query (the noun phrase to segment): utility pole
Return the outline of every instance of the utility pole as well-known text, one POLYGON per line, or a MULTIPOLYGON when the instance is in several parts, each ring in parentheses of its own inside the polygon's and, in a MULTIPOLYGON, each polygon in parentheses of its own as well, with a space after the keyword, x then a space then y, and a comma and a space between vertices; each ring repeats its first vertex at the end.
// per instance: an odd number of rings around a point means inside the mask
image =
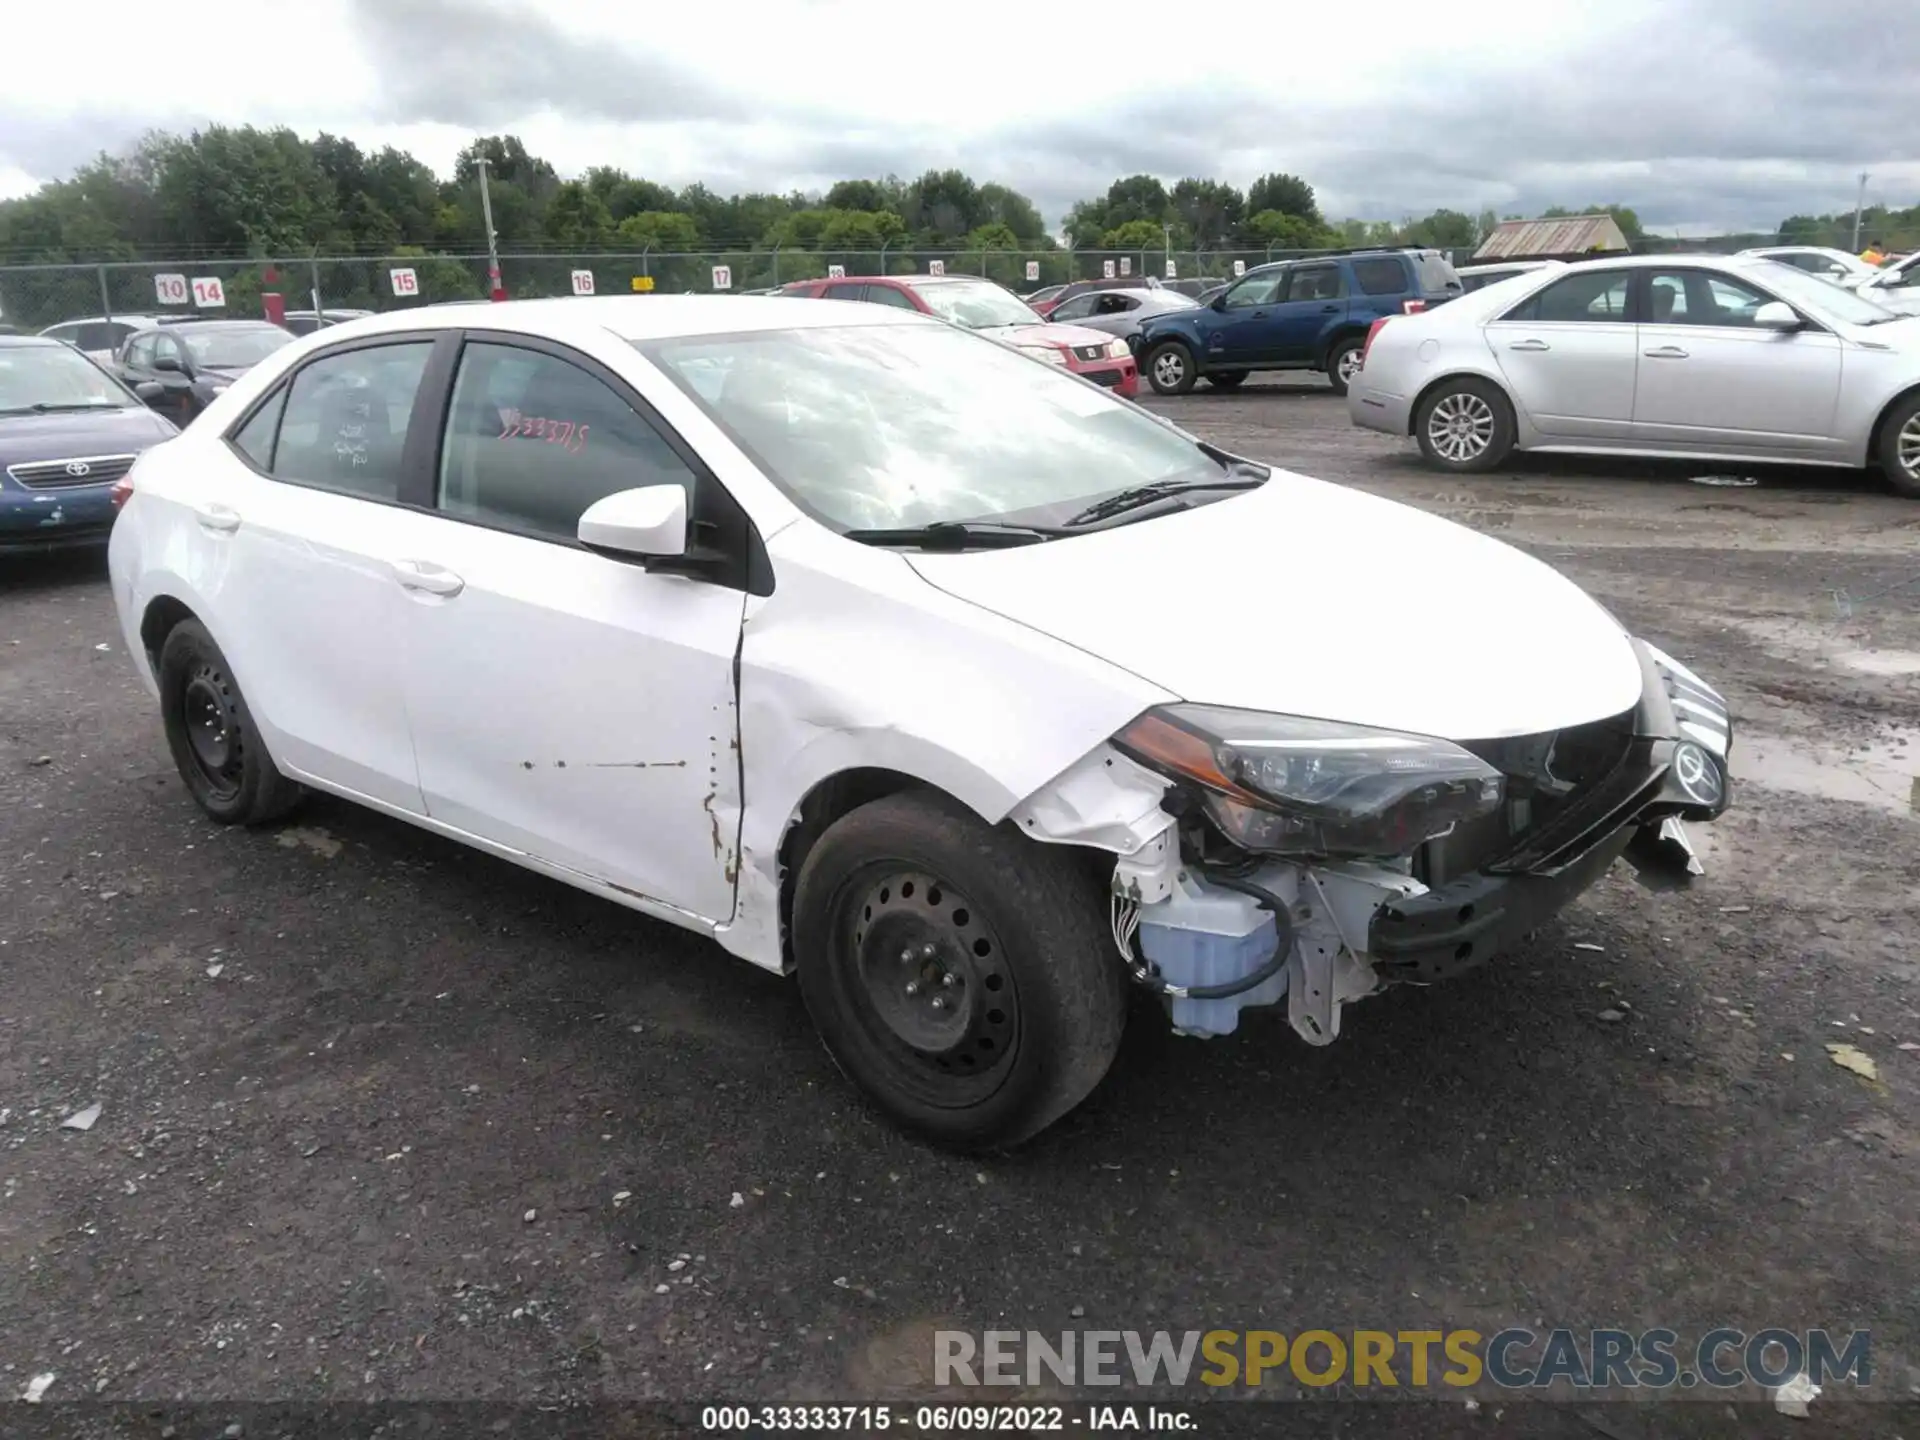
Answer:
POLYGON ((488 184, 488 160, 484 157, 478 157, 477 163, 480 192, 488 249, 490 298, 494 301, 504 301, 507 297, 502 281, 497 248, 497 238, 493 222, 488 184))
POLYGON ((1860 253, 1864 197, 1869 175, 1863 171, 1859 177, 1859 188, 1857 196, 1851 250, 1856 254, 1860 253))

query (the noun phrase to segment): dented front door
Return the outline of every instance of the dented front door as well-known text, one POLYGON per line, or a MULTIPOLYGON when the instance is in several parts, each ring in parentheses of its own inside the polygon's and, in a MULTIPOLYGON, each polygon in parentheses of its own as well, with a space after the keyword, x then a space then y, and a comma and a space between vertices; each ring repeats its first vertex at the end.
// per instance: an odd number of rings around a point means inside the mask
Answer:
POLYGON ((650 574, 639 566, 562 544, 441 518, 421 588, 408 587, 407 700, 427 812, 441 822, 709 921, 724 922, 732 915, 740 807, 734 667, 745 598, 740 592, 680 577, 650 574))

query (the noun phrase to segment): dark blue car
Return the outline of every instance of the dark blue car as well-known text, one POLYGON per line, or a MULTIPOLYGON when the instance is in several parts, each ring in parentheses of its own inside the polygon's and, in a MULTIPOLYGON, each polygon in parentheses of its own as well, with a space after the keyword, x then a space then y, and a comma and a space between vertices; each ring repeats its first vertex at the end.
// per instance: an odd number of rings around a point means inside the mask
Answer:
POLYGON ((112 491, 142 451, 179 433, 172 423, 148 408, 143 398, 68 344, 40 337, 0 336, 0 551, 41 550, 105 543, 116 512, 112 491))
POLYGON ((1168 312, 1149 319, 1134 342, 1141 369, 1154 391, 1163 395, 1185 394, 1200 377, 1221 390, 1237 387, 1253 371, 1317 369, 1327 374, 1336 394, 1345 394, 1373 320, 1432 307, 1462 294, 1461 279, 1442 251, 1410 248, 1344 252, 1260 265, 1199 308, 1168 312))

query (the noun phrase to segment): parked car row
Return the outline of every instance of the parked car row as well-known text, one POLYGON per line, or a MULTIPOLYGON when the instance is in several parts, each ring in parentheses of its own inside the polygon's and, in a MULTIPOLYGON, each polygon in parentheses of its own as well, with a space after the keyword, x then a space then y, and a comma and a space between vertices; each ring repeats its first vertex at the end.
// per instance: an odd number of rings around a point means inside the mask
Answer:
POLYGON ((1742 463, 1756 461, 1859 467, 1876 462, 1895 491, 1920 499, 1920 318, 1879 304, 1871 287, 1851 289, 1766 256, 1663 255, 1554 264, 1506 279, 1428 313, 1384 318, 1370 327, 1347 399, 1352 420, 1361 426, 1415 439, 1430 464, 1457 473, 1491 470, 1516 451, 1614 453, 1742 463))

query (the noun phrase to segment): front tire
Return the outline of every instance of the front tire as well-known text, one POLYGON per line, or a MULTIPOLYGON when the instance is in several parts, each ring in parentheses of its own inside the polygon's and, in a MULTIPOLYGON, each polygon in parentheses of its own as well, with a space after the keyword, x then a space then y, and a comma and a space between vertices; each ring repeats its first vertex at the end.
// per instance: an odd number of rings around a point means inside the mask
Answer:
POLYGON ((1359 374, 1361 356, 1364 349, 1364 338, 1355 336, 1344 339, 1336 343, 1328 353, 1326 372, 1333 390, 1337 396, 1346 396, 1352 381, 1359 374))
POLYGON ((166 736, 175 764, 192 797, 208 816, 221 824, 258 824, 277 819, 300 802, 304 788, 280 775, 252 718, 228 662, 201 622, 184 619, 169 632, 160 649, 157 672, 166 736))
POLYGON ((1069 849, 1039 845, 985 824, 955 801, 930 792, 909 790, 874 801, 835 821, 812 848, 800 870, 793 907, 794 950, 803 998, 835 1062, 893 1121, 940 1144, 966 1151, 1010 1146, 1034 1135, 1078 1104, 1103 1078, 1119 1046, 1126 1010, 1126 979, 1112 945, 1100 889, 1069 849))
POLYGON ((1196 364, 1190 350, 1182 342, 1170 340, 1158 343, 1149 349, 1141 367, 1146 373, 1149 384, 1156 393, 1162 395, 1183 395, 1190 392, 1198 377, 1196 364))
POLYGON ((1914 395, 1899 403, 1889 415, 1881 430, 1878 457, 1887 482, 1895 492, 1908 498, 1920 499, 1920 395, 1914 395))
POLYGON ((1516 443, 1513 408, 1496 385, 1474 377, 1459 377, 1441 382, 1422 399, 1415 413, 1414 431, 1423 455, 1432 466, 1453 473, 1481 473, 1492 470, 1504 461, 1516 443))

